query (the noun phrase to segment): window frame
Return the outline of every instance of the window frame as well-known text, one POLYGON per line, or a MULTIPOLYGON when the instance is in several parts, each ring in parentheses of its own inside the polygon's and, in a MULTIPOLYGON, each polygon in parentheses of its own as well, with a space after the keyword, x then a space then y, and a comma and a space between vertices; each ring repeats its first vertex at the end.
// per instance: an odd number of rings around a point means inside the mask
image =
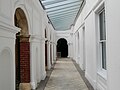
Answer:
MULTIPOLYGON (((105 28, 104 32, 102 32, 102 33, 105 33, 105 39, 101 36, 101 27, 100 27, 100 14, 105 13, 105 8, 104 7, 98 12, 98 22, 99 24, 98 24, 99 31, 98 32, 99 32, 99 37, 98 38, 99 38, 99 46, 100 48, 99 48, 100 61, 101 63, 100 63, 101 64, 100 67, 102 70, 107 70, 107 68, 106 68, 106 24, 102 28, 105 28), (103 53, 102 49, 103 50, 103 46, 105 42, 105 48, 104 49, 105 49, 105 57, 103 56, 104 53, 103 53), (105 60, 102 59, 105 58, 105 60), (105 64, 104 66, 103 64, 105 64), (101 37, 102 37, 102 40, 101 37), (105 26, 105 27, 104 27, 105 26), (103 62, 104 61, 104 62, 103 62)), ((105 18, 104 19, 105 19, 105 18)), ((106 23, 106 22, 105 22, 106 23)))
MULTIPOLYGON (((96 55, 97 65, 97 73, 101 76, 105 78, 103 79, 108 79, 106 78, 107 76, 107 70, 103 69, 102 66, 102 57, 101 59, 102 56, 101 51, 102 53, 102 49, 100 43, 105 42, 107 41, 105 40, 100 40, 100 25, 99 16, 101 12, 105 10, 106 12, 105 7, 105 2, 103 2, 99 3, 99 5, 94 9, 95 17, 95 23, 96 37, 96 46, 97 44, 96 49, 96 53, 97 57, 96 55)), ((106 14, 105 15, 106 17, 106 14)), ((105 25, 105 27, 106 27, 106 26, 105 25)), ((106 66, 107 66, 107 65, 106 64, 106 66)))

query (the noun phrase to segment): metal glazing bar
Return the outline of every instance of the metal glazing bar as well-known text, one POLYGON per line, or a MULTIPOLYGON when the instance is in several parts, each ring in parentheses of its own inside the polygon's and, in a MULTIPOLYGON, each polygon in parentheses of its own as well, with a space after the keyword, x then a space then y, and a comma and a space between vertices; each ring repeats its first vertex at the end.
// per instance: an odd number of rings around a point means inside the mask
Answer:
POLYGON ((67 7, 67 5, 60 8, 58 7, 59 8, 48 9, 45 11, 50 12, 57 10, 60 10, 69 8, 76 7, 80 7, 80 4, 71 4, 73 5, 68 5, 67 7))
POLYGON ((70 14, 65 14, 52 17, 50 17, 50 19, 59 18, 61 18, 66 17, 66 18, 71 16, 75 16, 76 18, 77 13, 68 13, 70 14))
POLYGON ((72 11, 78 9, 79 11, 79 7, 72 7, 74 8, 69 8, 61 10, 59 10, 47 13, 49 14, 62 13, 63 12, 72 11))
MULTIPOLYGON (((50 9, 63 6, 70 4, 69 5, 71 4, 80 2, 81 1, 73 1, 75 2, 71 2, 59 5, 54 6, 50 5, 53 7, 49 7, 47 8, 46 6, 46 9, 50 9)), ((79 3, 79 4, 80 4, 81 3, 79 3)))
POLYGON ((75 6, 70 6, 62 8, 51 10, 45 10, 48 12, 46 13, 58 11, 60 10, 63 11, 67 9, 69 9, 67 10, 74 8, 79 8, 81 6, 78 4, 75 6))
POLYGON ((63 14, 61 15, 65 14, 70 13, 78 12, 79 9, 74 9, 67 11, 63 12, 50 14, 49 13, 47 14, 51 17, 52 16, 60 15, 63 14))
POLYGON ((53 0, 55 1, 50 1, 48 2, 42 1, 45 6, 48 5, 49 5, 62 2, 67 1, 69 0, 53 0))

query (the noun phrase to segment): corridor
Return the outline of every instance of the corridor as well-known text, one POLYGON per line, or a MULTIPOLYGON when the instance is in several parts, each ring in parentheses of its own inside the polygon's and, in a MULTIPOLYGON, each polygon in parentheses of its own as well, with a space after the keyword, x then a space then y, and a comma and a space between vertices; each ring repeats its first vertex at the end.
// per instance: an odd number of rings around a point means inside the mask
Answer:
MULTIPOLYGON (((94 90, 88 87, 91 87, 89 86, 87 87, 80 74, 78 71, 78 70, 75 65, 75 62, 68 58, 61 58, 57 60, 53 70, 47 83, 45 86, 45 89, 43 90, 94 90)), ((41 90, 39 87, 37 90, 41 90)))
POLYGON ((120 4, 120 0, 0 0, 0 90, 120 90, 120 39, 120 10, 119 12, 120 4))

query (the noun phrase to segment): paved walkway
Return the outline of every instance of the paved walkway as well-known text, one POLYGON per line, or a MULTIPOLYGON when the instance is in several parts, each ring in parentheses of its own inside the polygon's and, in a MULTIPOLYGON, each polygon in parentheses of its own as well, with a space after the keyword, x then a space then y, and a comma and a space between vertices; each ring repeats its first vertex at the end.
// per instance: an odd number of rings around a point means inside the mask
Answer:
POLYGON ((79 73, 71 60, 67 58, 62 58, 64 59, 59 59, 56 63, 54 69, 44 90, 88 90, 88 89, 83 80, 81 77, 81 75, 79 73))

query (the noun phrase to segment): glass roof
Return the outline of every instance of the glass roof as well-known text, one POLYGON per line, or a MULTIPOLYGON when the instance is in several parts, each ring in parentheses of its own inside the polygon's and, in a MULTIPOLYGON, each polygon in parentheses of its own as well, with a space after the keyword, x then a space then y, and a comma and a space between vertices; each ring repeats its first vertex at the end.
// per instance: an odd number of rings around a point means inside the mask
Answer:
POLYGON ((82 4, 84 0, 41 0, 41 2, 43 5, 47 13, 49 18, 53 25, 56 31, 57 30, 66 30, 70 29, 71 25, 74 24, 75 19, 77 16, 82 4))

